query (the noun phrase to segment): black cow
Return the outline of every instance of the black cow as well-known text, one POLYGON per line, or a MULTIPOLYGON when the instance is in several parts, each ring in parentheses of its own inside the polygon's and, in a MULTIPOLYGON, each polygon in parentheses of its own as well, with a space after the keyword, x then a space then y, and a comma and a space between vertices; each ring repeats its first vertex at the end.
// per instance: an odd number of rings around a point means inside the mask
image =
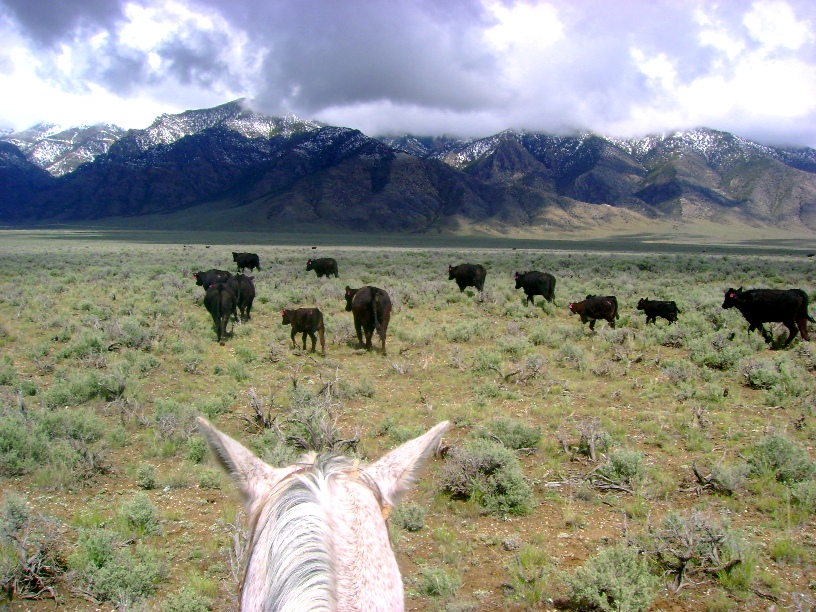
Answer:
POLYGON ((231 315, 235 315, 237 320, 235 293, 225 284, 221 283, 215 283, 208 287, 205 295, 204 304, 206 308, 211 315, 216 328, 219 344, 224 345, 227 333, 226 330, 229 319, 231 315))
POLYGON ((258 255, 254 253, 232 252, 233 260, 236 264, 240 272, 244 272, 245 268, 249 268, 251 272, 253 268, 255 268, 260 271, 261 269, 258 255))
POLYGON ((580 302, 568 304, 571 314, 580 314, 582 324, 588 321, 590 329, 594 330, 595 321, 599 319, 603 319, 607 321, 614 330, 615 326, 615 319, 619 318, 617 300, 615 296, 600 296, 588 295, 586 299, 580 302))
POLYGON ((251 317, 251 311, 256 292, 253 281, 254 277, 239 274, 230 277, 226 283, 236 296, 236 306, 240 312, 242 321, 248 321, 251 317))
POLYGON ((656 318, 659 317, 666 319, 670 324, 677 321, 677 317, 680 311, 674 301, 670 301, 650 300, 642 297, 637 304, 637 310, 643 310, 646 315, 646 324, 652 323, 656 324, 656 318))
POLYGON ((783 345, 787 346, 799 331, 805 341, 809 340, 807 329, 807 321, 816 322, 808 313, 808 297, 804 290, 796 288, 784 290, 764 289, 746 290, 729 288, 726 292, 722 308, 726 309, 736 307, 742 314, 749 324, 749 332, 758 329, 768 343, 772 342, 772 338, 762 324, 766 322, 781 322, 789 329, 789 336, 783 345))
POLYGON ((196 285, 201 286, 206 290, 212 285, 216 283, 225 283, 232 276, 230 272, 216 269, 212 269, 205 272, 201 271, 194 273, 193 276, 196 280, 196 285))
POLYGON ((526 298, 525 304, 529 305, 532 302, 534 306, 534 295, 540 295, 547 301, 552 302, 554 298, 554 292, 556 281, 555 277, 551 274, 538 271, 529 271, 524 273, 515 272, 516 289, 523 288, 526 298))
POLYGON ((312 344, 311 352, 315 352, 316 344, 316 339, 315 332, 319 335, 321 347, 321 354, 325 356, 324 322, 323 315, 319 309, 315 308, 299 308, 295 310, 289 309, 285 309, 281 311, 282 317, 282 325, 292 325, 291 337, 293 348, 296 348, 295 337, 297 333, 302 333, 303 350, 306 350, 306 338, 307 334, 311 338, 312 344))
POLYGON ((380 338, 382 354, 386 355, 386 336, 392 307, 389 295, 386 291, 372 286, 365 286, 359 289, 346 288, 346 311, 352 311, 354 323, 359 343, 363 344, 362 331, 366 334, 365 349, 370 350, 372 346, 372 336, 375 328, 380 338))
POLYGON ((455 280, 461 292, 467 287, 474 286, 479 292, 483 291, 484 282, 486 274, 486 270, 481 264, 466 264, 455 266, 449 266, 449 280, 455 280))
POLYGON ((318 278, 325 276, 329 277, 333 275, 337 278, 339 278, 338 268, 336 260, 332 258, 320 258, 316 259, 311 259, 307 262, 306 271, 314 270, 318 278))

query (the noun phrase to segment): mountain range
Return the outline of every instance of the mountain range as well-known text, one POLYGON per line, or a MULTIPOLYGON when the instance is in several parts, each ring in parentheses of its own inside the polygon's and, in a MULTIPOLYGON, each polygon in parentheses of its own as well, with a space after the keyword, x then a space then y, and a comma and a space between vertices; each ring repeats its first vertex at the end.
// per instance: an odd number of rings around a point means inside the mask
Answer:
POLYGON ((0 222, 11 226, 60 222, 85 222, 130 217, 163 220, 171 217, 189 229, 274 230, 331 229, 370 232, 519 232, 533 235, 551 230, 613 225, 625 226, 646 220, 680 223, 697 221, 810 231, 816 230, 816 149, 765 146, 726 132, 703 128, 635 139, 616 139, 586 132, 569 136, 510 130, 482 139, 410 136, 370 137, 354 129, 327 125, 289 115, 276 117, 255 113, 238 100, 212 108, 161 115, 145 130, 127 130, 104 124, 64 129, 45 123, 22 132, 0 134, 0 222))

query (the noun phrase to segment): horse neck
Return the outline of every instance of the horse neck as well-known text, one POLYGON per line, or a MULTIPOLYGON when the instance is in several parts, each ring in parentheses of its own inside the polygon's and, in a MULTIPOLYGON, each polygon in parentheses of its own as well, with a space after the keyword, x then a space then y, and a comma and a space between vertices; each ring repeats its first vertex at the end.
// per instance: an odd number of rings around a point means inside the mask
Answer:
POLYGON ((392 551, 376 485, 370 483, 344 461, 319 458, 313 469, 296 475, 262 506, 253 510, 253 526, 252 545, 242 588, 241 607, 242 611, 291 612, 307 610, 321 612, 403 611, 404 605, 401 576, 392 551))
POLYGON ((383 509, 378 498, 361 478, 352 474, 339 477, 332 481, 332 509, 330 520, 336 569, 337 607, 339 612, 376 611, 401 611, 405 608, 401 576, 390 544, 387 526, 383 517, 383 509))
POLYGON ((332 612, 336 610, 334 576, 327 517, 321 493, 325 488, 321 472, 305 472, 307 466, 301 466, 279 484, 269 498, 259 500, 250 511, 252 533, 250 550, 242 585, 241 608, 243 612, 257 611, 270 612, 296 612, 302 610, 314 610, 320 612, 332 612))

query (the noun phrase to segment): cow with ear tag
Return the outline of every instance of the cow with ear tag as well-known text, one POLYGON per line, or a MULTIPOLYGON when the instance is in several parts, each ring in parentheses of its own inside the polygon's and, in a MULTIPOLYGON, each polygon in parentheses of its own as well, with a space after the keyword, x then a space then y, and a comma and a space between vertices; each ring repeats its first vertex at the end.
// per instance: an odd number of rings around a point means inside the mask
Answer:
POLYGON ((805 341, 809 340, 807 328, 807 321, 816 322, 808 313, 808 295, 804 290, 797 288, 783 290, 771 289, 758 289, 746 290, 729 288, 725 293, 722 309, 737 308, 749 324, 749 333, 757 328, 767 342, 771 343, 773 339, 765 329, 763 323, 768 322, 781 322, 789 329, 789 336, 783 345, 787 346, 799 331, 805 341))

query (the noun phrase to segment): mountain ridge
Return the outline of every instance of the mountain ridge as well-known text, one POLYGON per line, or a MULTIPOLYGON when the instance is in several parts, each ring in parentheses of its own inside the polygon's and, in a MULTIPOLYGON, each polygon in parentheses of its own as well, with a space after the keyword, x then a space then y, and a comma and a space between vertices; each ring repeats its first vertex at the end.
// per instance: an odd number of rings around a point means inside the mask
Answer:
POLYGON ((211 201, 230 208, 247 207, 247 215, 261 226, 282 227, 314 223, 329 229, 402 232, 454 231, 477 226, 541 231, 627 221, 633 217, 674 222, 706 220, 716 223, 758 225, 816 231, 816 149, 771 147, 707 127, 633 139, 611 138, 587 132, 568 136, 509 129, 481 139, 458 139, 445 136, 423 137, 408 135, 373 138, 350 128, 331 126, 289 115, 276 117, 253 112, 240 99, 216 107, 161 115, 147 129, 118 132, 114 125, 63 129, 50 123, 0 137, 0 219, 7 223, 103 219, 109 217, 177 213, 211 201), (66 151, 72 143, 78 143, 73 158, 66 151))

